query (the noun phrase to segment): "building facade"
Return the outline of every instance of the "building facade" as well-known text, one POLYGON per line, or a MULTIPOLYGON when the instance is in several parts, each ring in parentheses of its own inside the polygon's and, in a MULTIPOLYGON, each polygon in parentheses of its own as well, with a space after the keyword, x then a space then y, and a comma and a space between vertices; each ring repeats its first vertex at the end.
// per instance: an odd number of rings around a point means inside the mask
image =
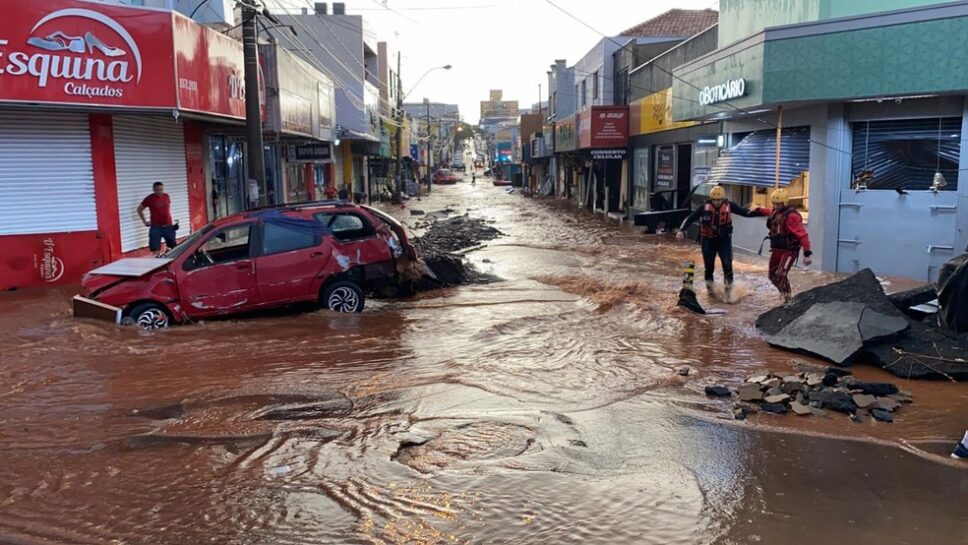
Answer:
MULTIPOLYGON (((708 179, 740 188, 742 198, 764 203, 773 184, 787 185, 807 220, 817 262, 823 270, 852 272, 869 266, 877 273, 934 281, 942 264, 965 249, 968 238, 968 187, 958 181, 968 164, 962 151, 968 138, 968 77, 968 2, 929 2, 917 0, 845 3, 822 0, 756 10, 757 2, 724 2, 717 49, 674 69, 672 116, 674 122, 719 122, 724 148, 708 179), (775 180, 777 126, 781 126, 779 180, 775 180)), ((761 221, 738 221, 735 245, 755 250, 765 231, 761 221)))
POLYGON ((283 26, 266 29, 266 34, 285 48, 331 77, 335 85, 336 129, 335 138, 338 142, 333 151, 337 183, 357 195, 372 195, 376 189, 370 178, 370 159, 379 161, 389 148, 389 127, 384 126, 381 114, 379 43, 376 34, 362 16, 346 14, 343 3, 334 3, 331 15, 326 3, 315 3, 315 12, 298 14, 282 13, 275 14, 283 26), (295 35, 289 30, 289 26, 296 30, 295 35))
POLYGON ((244 99, 242 49, 239 43, 171 11, 125 7, 68 0, 53 0, 42 3, 9 4, 0 25, 0 165, 0 241, 5 251, 0 260, 0 289, 75 283, 84 272, 125 255, 142 251, 147 245, 147 230, 135 210, 157 180, 163 182, 172 200, 172 212, 182 237, 207 223, 209 217, 206 133, 242 126, 244 99))

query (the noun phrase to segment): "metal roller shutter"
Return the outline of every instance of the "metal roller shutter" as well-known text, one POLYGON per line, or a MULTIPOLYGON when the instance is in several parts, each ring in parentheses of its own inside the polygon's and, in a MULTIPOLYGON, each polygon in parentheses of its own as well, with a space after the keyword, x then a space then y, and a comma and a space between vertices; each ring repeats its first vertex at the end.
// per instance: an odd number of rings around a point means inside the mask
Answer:
POLYGON ((179 239, 190 233, 188 184, 183 126, 171 118, 154 118, 114 116, 113 121, 117 183, 120 214, 122 251, 126 252, 145 247, 148 243, 148 228, 142 224, 136 210, 144 198, 151 193, 153 182, 162 181, 170 197, 172 217, 182 226, 178 232, 179 239))
POLYGON ((51 233, 97 230, 97 222, 88 116, 84 114, 67 114, 47 112, 0 111, 0 235, 51 233))

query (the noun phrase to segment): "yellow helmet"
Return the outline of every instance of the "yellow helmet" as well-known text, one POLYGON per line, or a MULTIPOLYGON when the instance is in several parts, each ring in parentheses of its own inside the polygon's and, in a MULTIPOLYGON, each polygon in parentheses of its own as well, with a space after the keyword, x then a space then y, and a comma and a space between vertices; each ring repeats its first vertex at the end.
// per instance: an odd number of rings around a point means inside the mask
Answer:
POLYGON ((776 205, 780 204, 786 206, 789 204, 790 198, 786 190, 782 188, 774 190, 771 194, 770 199, 772 204, 776 205))
POLYGON ((726 195, 726 189, 719 185, 716 185, 710 190, 709 197, 712 200, 720 200, 725 199, 726 195))

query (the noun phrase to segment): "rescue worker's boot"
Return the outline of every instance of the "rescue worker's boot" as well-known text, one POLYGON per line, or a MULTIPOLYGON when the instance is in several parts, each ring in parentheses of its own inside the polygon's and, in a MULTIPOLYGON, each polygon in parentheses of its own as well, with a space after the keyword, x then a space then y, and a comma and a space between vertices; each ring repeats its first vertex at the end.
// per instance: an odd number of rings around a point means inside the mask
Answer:
POLYGON ((714 289, 713 286, 714 286, 713 282, 707 280, 706 285, 707 294, 710 299, 715 299, 714 289))
POLYGON ((727 303, 732 303, 732 299, 731 295, 732 289, 732 284, 727 282, 724 286, 724 301, 727 303))
POLYGON ((951 455, 952 458, 959 459, 968 459, 968 432, 966 432, 964 438, 956 446, 954 450, 951 455))
POLYGON ((788 292, 781 292, 782 304, 786 305, 790 303, 792 299, 792 293, 788 292))

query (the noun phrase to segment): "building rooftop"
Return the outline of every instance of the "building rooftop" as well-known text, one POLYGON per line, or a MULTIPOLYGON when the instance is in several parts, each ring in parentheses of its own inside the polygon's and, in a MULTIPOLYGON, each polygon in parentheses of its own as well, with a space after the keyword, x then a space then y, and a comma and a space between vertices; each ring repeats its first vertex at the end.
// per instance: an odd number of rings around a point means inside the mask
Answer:
POLYGON ((660 37, 687 37, 692 36, 718 23, 718 11, 711 9, 698 10, 672 9, 660 15, 625 30, 619 34, 625 36, 660 37))

